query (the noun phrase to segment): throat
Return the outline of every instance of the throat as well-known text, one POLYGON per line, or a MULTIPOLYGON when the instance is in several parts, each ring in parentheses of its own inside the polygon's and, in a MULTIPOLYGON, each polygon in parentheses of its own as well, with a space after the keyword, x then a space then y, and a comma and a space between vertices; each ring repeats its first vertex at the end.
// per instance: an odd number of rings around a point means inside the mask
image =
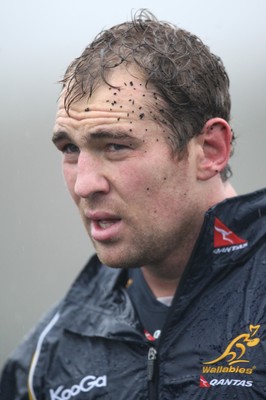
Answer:
POLYGON ((165 298, 172 298, 174 295, 179 284, 180 279, 183 271, 178 276, 165 278, 165 276, 161 276, 160 274, 156 274, 151 268, 147 267, 142 267, 142 272, 147 284, 153 293, 156 298, 160 301, 160 299, 165 298))

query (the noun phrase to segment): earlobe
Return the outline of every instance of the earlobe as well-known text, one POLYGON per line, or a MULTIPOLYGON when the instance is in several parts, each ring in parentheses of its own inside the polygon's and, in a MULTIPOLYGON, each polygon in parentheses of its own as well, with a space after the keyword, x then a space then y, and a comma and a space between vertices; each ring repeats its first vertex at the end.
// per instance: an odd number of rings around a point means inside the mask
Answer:
POLYGON ((202 131, 198 138, 199 142, 201 146, 201 156, 199 159, 197 174, 198 180, 207 180, 211 178, 219 173, 224 169, 228 162, 231 152, 232 132, 230 127, 228 123, 224 120, 220 118, 212 118, 206 122, 202 131))

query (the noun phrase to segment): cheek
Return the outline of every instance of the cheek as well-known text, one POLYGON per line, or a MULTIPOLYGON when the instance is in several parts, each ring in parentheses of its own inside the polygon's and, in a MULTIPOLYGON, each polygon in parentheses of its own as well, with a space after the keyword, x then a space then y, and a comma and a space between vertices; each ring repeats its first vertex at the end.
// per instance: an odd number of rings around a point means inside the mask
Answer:
POLYGON ((67 188, 70 193, 72 197, 76 204, 78 201, 78 197, 75 193, 75 187, 77 175, 75 166, 73 165, 63 164, 63 174, 64 178, 67 188))

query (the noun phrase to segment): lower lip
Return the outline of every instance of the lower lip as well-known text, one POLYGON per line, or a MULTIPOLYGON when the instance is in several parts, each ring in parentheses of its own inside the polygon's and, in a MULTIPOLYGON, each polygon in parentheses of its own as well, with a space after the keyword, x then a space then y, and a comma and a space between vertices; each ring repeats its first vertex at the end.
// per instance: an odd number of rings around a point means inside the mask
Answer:
POLYGON ((97 221, 92 221, 91 224, 91 237, 95 240, 101 242, 114 240, 118 235, 121 228, 122 221, 120 220, 114 220, 114 222, 109 226, 105 227, 101 227, 98 223, 97 221))

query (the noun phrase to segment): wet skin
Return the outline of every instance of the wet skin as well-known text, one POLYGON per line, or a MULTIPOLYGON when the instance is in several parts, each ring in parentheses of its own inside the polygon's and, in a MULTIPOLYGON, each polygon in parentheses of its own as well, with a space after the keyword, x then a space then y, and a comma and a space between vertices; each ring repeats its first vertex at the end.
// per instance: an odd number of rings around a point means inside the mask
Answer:
POLYGON ((78 208, 87 231, 102 262, 113 267, 144 267, 168 271, 174 269, 178 262, 189 254, 198 234, 202 220, 199 185, 197 177, 197 166, 201 151, 197 139, 192 139, 189 144, 187 155, 182 158, 173 153, 169 138, 169 128, 158 123, 156 111, 156 107, 148 107, 155 102, 154 90, 145 87, 145 83, 123 70, 117 70, 110 79, 112 84, 119 86, 119 90, 102 83, 89 100, 84 99, 72 104, 68 115, 64 108, 63 93, 59 104, 54 131, 53 141, 63 154, 63 172, 68 189, 78 208))

